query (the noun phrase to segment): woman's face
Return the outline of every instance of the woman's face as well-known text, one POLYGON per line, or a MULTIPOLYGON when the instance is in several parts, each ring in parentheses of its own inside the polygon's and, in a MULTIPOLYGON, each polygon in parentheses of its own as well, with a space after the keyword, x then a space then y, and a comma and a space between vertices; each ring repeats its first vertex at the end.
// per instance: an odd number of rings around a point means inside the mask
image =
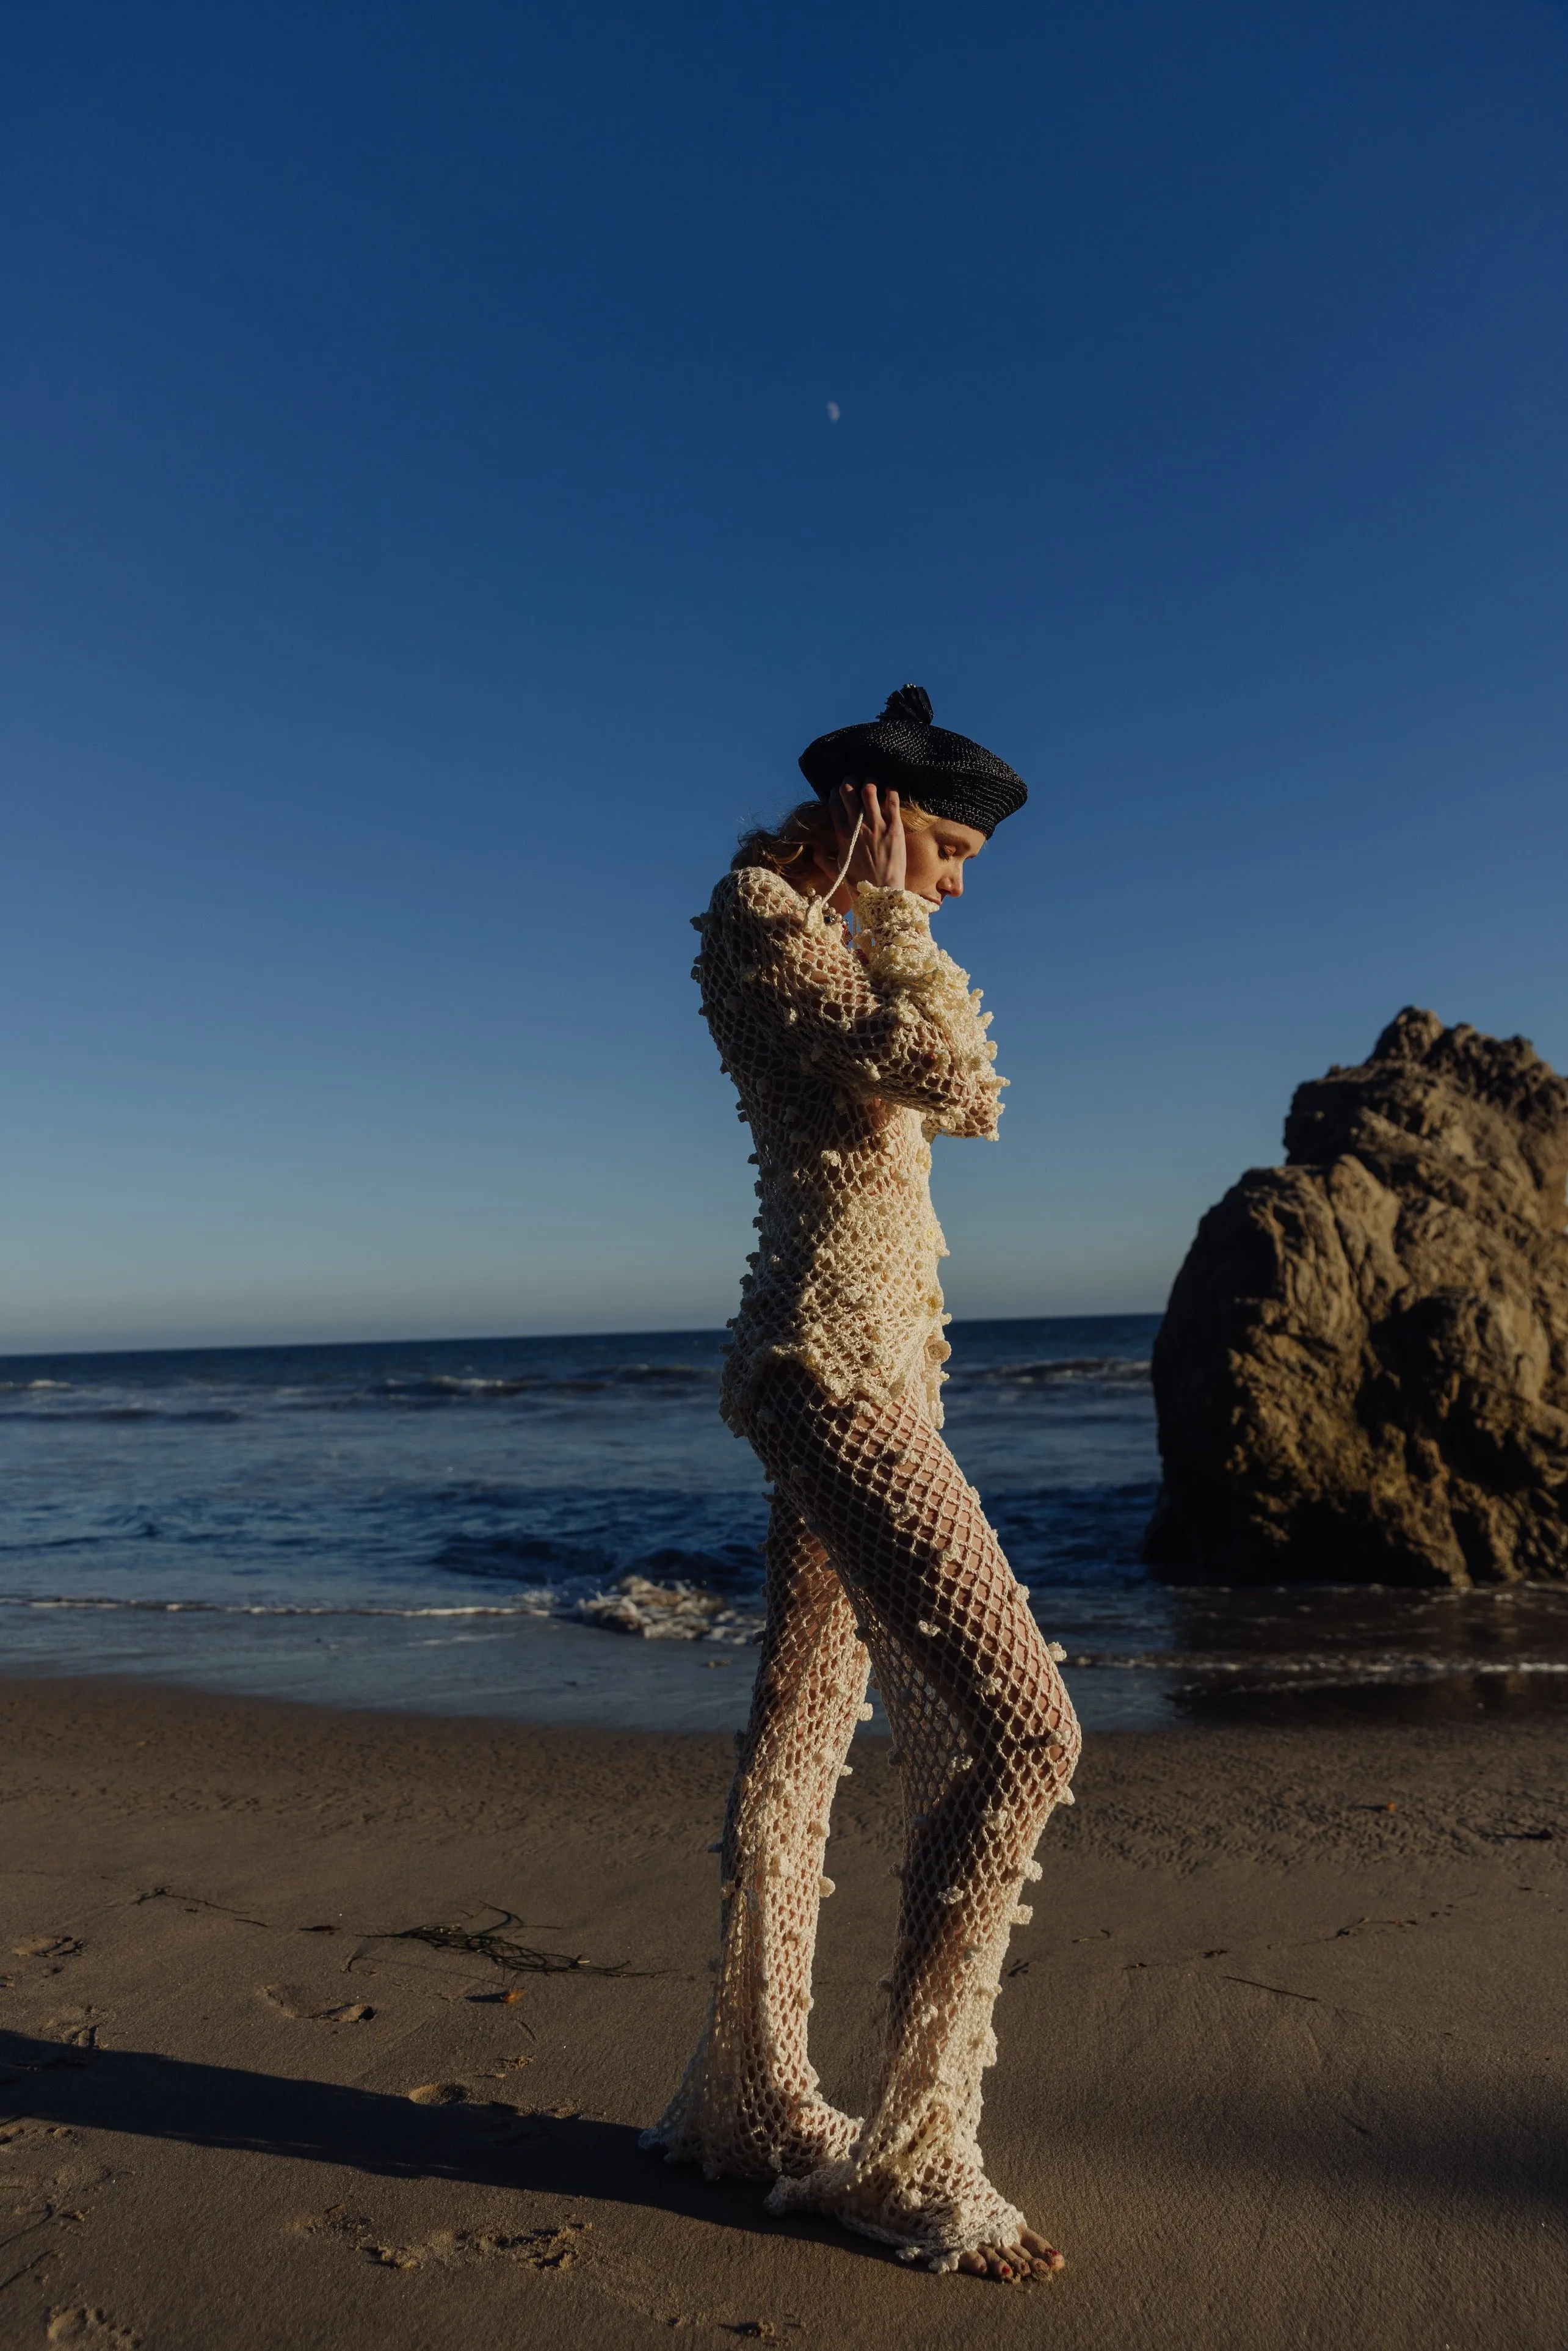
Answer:
POLYGON ((945 898, 962 896, 964 866, 985 847, 987 836, 977 828, 946 819, 938 819, 928 827, 924 823, 905 824, 906 887, 937 910, 945 898))

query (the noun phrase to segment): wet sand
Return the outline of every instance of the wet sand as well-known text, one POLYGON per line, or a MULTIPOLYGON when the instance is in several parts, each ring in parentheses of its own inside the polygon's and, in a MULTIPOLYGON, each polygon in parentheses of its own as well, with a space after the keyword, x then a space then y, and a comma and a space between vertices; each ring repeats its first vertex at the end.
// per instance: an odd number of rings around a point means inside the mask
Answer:
MULTIPOLYGON (((0 1682, 0 2343, 175 2351, 453 2351, 492 2340, 610 2350, 743 2341, 1078 2351, 1559 2347, 1568 2340, 1567 1727, 1248 1730, 1100 1735, 1043 1846, 1034 1923, 1014 1939, 983 2140, 995 2177, 1069 2254, 1063 2277, 1021 2289, 915 2272, 829 2225, 771 2222, 757 2187, 710 2187, 636 2150, 688 2054, 706 1994, 730 1741, 329 1711, 111 1682, 0 1682)), ((861 1742, 835 1823, 814 2016, 824 2088, 851 2104, 870 2080, 893 1907, 897 1806, 882 1742, 861 1742)))

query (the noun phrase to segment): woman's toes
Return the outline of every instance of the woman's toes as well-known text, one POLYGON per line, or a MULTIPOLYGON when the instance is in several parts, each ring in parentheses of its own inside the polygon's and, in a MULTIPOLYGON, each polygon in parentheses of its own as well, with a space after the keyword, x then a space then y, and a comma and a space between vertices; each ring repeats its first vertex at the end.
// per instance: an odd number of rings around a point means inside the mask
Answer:
POLYGON ((987 2276, 1000 2282, 1016 2283, 1032 2276, 1049 2278, 1066 2265, 1063 2255, 1034 2232, 1024 2231, 1017 2242, 1006 2246, 988 2245, 959 2255, 957 2268, 967 2274, 987 2276))

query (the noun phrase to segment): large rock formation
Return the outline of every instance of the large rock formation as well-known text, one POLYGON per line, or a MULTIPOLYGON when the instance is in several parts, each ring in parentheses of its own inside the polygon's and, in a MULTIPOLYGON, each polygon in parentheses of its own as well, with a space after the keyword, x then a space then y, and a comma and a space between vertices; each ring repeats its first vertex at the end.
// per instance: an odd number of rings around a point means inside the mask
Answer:
POLYGON ((1146 1539, 1146 1556, 1176 1582, 1252 1583, 1297 1580, 1468 1585, 1568 1576, 1568 1238, 1564 1238, 1568 1087, 1521 1038, 1500 1041, 1407 1008, 1380 1037, 1369 1061, 1301 1086, 1285 1125, 1286 1165, 1249 1171, 1204 1218, 1175 1286, 1153 1358, 1165 1483, 1146 1539))

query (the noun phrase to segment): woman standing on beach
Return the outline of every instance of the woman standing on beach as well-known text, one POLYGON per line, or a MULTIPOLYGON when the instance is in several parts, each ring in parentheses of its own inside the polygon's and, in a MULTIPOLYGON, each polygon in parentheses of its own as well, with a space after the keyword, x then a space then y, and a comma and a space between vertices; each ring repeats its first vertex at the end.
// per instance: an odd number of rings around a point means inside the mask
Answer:
POLYGON ((697 927, 703 1008, 757 1144, 758 1237, 725 1375, 720 1410, 754 1447, 772 1481, 766 1634, 723 1839, 723 1930, 713 2005, 680 2090, 644 2143, 722 2178, 777 2178, 768 2209, 822 2211, 930 2266, 1009 2278, 1060 2269, 1063 2262, 987 2179, 977 2137, 1001 1963, 1043 1823, 1068 1790, 1080 1735, 1055 1664, 978 1501, 941 1437, 942 1243, 927 1186, 934 1134, 995 1137, 1001 1083, 967 977, 931 940, 930 915, 963 889, 963 867, 1027 793, 1011 768, 975 742, 935 726, 925 691, 904 685, 877 721, 819 737, 800 761, 817 795, 773 831, 748 834, 697 927), (828 1818, 873 1667, 896 1743, 907 1829, 884 2063, 869 2120, 851 2119, 823 2101, 807 2055, 807 2016, 828 1818))

